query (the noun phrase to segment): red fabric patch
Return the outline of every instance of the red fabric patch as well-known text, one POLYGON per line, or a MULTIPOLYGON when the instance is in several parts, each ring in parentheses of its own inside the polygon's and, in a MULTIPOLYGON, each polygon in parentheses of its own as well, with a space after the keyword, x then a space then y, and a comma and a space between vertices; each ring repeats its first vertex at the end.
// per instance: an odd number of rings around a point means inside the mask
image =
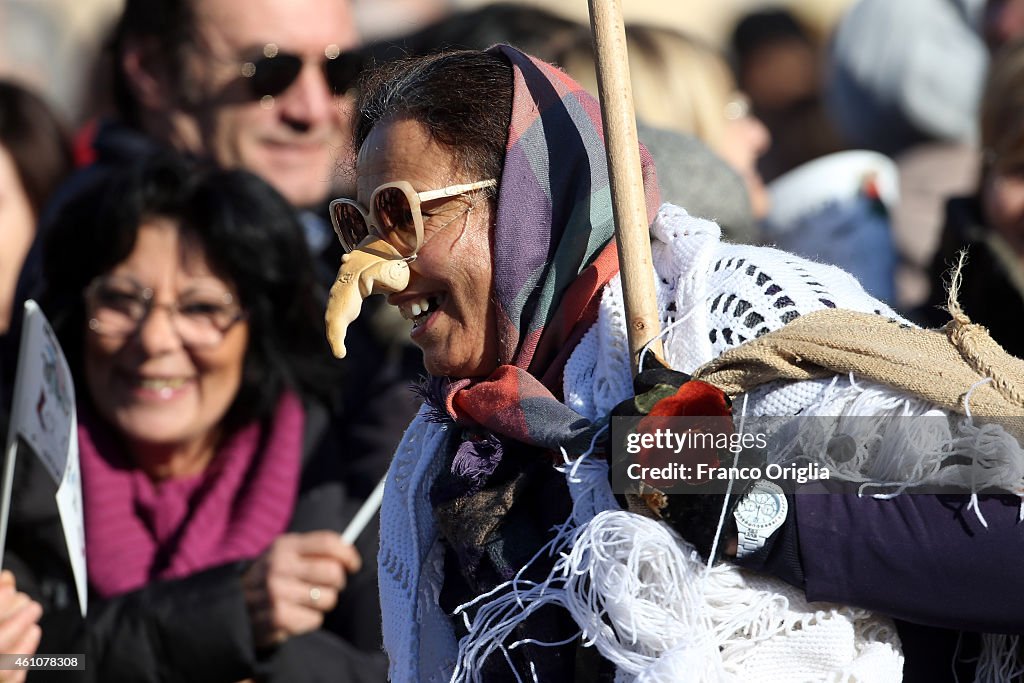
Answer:
MULTIPOLYGON (((637 431, 646 434, 670 433, 680 440, 688 439, 689 446, 681 447, 680 441, 662 442, 662 447, 643 448, 635 459, 642 467, 662 469, 676 464, 687 469, 688 474, 684 482, 690 484, 703 483, 699 475, 701 465, 711 469, 720 465, 719 449, 715 443, 731 437, 734 432, 731 416, 731 405, 727 396, 713 385, 697 380, 692 380, 683 384, 676 393, 657 402, 652 408, 649 414, 640 421, 637 431), (682 426, 676 418, 690 418, 682 426), (701 435, 695 444, 691 443, 697 435, 701 435)), ((645 477, 644 482, 648 485, 663 491, 669 490, 664 479, 645 477)))
POLYGON ((676 393, 659 401, 650 411, 649 416, 731 416, 731 406, 726 394, 711 384, 698 380, 691 380, 683 384, 676 393))

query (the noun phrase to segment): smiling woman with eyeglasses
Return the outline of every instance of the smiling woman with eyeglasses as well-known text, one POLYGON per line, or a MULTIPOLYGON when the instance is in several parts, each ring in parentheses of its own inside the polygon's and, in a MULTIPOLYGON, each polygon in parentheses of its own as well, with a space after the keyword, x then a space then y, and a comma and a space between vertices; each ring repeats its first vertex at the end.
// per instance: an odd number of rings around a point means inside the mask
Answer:
MULTIPOLYGON (((68 201, 58 217, 44 249, 45 290, 40 298, 67 355, 75 378, 91 604, 83 641, 63 639, 80 617, 50 600, 44 602, 43 651, 86 652, 93 680, 304 680, 314 659, 318 668, 360 671, 359 681, 383 680, 373 567, 361 571, 361 556, 372 554, 373 533, 361 539, 358 551, 338 535, 374 484, 358 474, 364 454, 346 452, 333 401, 340 379, 323 340, 320 297, 302 230, 286 201, 258 177, 242 171, 223 171, 170 157, 159 157, 112 175, 68 201)), ((71 579, 49 565, 32 568, 34 574, 71 579)))

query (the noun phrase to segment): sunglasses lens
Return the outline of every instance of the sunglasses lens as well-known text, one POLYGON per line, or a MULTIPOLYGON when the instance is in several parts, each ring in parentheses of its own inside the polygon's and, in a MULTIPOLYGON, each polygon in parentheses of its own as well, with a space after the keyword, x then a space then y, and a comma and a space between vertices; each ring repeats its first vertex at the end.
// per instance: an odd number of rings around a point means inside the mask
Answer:
POLYGON ((379 220, 381 229, 386 240, 391 244, 401 253, 407 256, 415 252, 418 245, 416 226, 411 205, 407 196, 402 190, 396 187, 388 187, 380 190, 375 194, 373 207, 379 220))
POLYGON ((297 78, 303 66, 302 59, 296 55, 286 54, 279 54, 274 57, 264 57, 256 61, 250 83, 250 87, 254 95, 259 98, 266 96, 275 96, 285 91, 297 78))
POLYGON ((352 251, 365 239, 368 233, 367 224, 360 210, 352 204, 337 202, 332 208, 332 217, 338 237, 346 251, 352 251))
POLYGON ((353 52, 340 53, 336 58, 325 60, 324 66, 326 79, 333 93, 337 95, 343 94, 354 85, 363 67, 362 57, 358 54, 353 52))

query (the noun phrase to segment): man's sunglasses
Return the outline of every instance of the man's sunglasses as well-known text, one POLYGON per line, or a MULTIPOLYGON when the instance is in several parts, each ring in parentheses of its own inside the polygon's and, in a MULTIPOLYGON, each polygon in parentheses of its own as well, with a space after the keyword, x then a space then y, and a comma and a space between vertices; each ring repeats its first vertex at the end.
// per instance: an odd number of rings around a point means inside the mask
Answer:
MULTIPOLYGON (((247 80, 249 88, 254 98, 259 99, 279 95, 289 88, 299 76, 304 64, 304 58, 298 55, 280 50, 276 44, 271 43, 264 46, 262 57, 253 61, 243 62, 240 71, 242 76, 247 80)), ((326 81, 331 91, 336 95, 341 95, 353 86, 359 75, 363 66, 362 56, 356 51, 343 52, 333 43, 325 48, 322 66, 326 81)))
POLYGON ((371 196, 368 210, 353 199, 337 199, 331 202, 329 210, 336 233, 346 252, 352 252, 372 232, 385 240, 405 257, 414 257, 423 243, 424 221, 420 203, 443 198, 449 198, 463 195, 476 190, 496 186, 496 181, 492 179, 465 184, 454 185, 445 188, 417 193, 408 181, 400 181, 384 184, 375 189, 371 196))

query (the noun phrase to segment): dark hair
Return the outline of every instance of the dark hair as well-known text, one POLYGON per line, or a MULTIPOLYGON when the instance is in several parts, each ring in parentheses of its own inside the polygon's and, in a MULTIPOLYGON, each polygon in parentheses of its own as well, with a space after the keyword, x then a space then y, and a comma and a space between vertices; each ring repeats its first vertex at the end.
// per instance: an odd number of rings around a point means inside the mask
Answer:
POLYGON ((140 109, 128 79, 123 71, 122 57, 128 43, 133 42, 149 43, 156 54, 160 55, 164 61, 160 66, 164 75, 171 79, 187 78, 185 67, 187 50, 193 44, 195 24, 194 0, 126 0, 122 14, 115 28, 109 49, 112 72, 112 87, 115 108, 124 121, 132 125, 139 124, 140 109))
POLYGON ((514 2, 495 2, 453 12, 413 33, 397 38, 389 38, 366 46, 365 50, 381 61, 402 55, 415 56, 455 50, 483 50, 498 43, 506 43, 547 62, 561 65, 560 58, 567 49, 573 49, 583 40, 589 43, 590 31, 589 27, 540 7, 514 2))
POLYGON ((808 32, 789 10, 782 8, 772 8, 750 12, 737 22, 732 32, 731 43, 737 62, 741 63, 753 56, 756 51, 773 45, 795 41, 811 46, 812 40, 808 32))
POLYGON ((132 253, 141 223, 158 216, 175 221, 184 237, 202 247, 213 271, 236 286, 250 329, 241 386, 223 422, 229 430, 256 419, 270 417, 282 392, 288 388, 329 401, 337 366, 329 355, 323 324, 323 306, 314 277, 314 267, 301 226, 287 201, 259 177, 241 170, 221 170, 169 155, 158 155, 133 167, 110 172, 64 203, 44 243, 43 267, 45 283, 39 300, 60 340, 76 380, 81 383, 83 342, 86 329, 83 291, 95 277, 109 271, 132 253))
POLYGON ((361 82, 354 127, 354 137, 357 148, 362 145, 375 125, 385 118, 407 116, 425 125, 433 139, 452 151, 456 164, 468 175, 483 178, 500 178, 511 119, 513 77, 511 65, 497 54, 479 51, 455 51, 420 57, 405 58, 382 64, 364 74, 361 82))
POLYGON ((19 179, 34 214, 38 218, 43 206, 55 188, 72 170, 73 160, 69 133, 64 123, 42 99, 28 89, 7 81, 0 81, 0 145, 10 153, 19 179))

